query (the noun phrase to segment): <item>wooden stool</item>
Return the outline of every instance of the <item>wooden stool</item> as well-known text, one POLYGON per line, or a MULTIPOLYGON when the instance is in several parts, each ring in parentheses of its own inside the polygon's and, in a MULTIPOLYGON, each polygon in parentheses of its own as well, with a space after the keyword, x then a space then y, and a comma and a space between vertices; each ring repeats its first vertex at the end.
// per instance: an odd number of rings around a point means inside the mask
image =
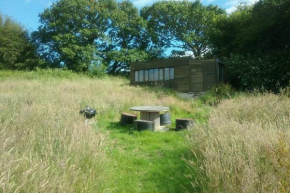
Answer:
POLYGON ((125 125, 129 124, 133 124, 135 122, 133 121, 137 119, 137 115, 128 113, 122 113, 121 116, 120 123, 125 125))
POLYGON ((183 118, 179 118, 177 119, 176 120, 176 130, 187 129, 188 127, 193 126, 194 122, 192 119, 183 118))
POLYGON ((134 129, 135 129, 139 131, 145 130, 149 130, 154 131, 154 121, 140 120, 135 120, 134 123, 134 129))

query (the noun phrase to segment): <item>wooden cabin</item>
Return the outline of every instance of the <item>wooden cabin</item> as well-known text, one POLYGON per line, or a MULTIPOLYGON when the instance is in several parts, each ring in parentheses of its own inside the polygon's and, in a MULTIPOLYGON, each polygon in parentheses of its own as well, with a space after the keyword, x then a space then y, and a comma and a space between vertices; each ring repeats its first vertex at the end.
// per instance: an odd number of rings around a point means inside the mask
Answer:
POLYGON ((176 90, 181 93, 199 93, 204 92, 213 87, 221 82, 224 82, 224 66, 219 59, 207 59, 197 60, 190 57, 180 57, 178 58, 173 58, 156 60, 140 62, 134 62, 130 64, 130 81, 131 85, 160 85, 176 90))

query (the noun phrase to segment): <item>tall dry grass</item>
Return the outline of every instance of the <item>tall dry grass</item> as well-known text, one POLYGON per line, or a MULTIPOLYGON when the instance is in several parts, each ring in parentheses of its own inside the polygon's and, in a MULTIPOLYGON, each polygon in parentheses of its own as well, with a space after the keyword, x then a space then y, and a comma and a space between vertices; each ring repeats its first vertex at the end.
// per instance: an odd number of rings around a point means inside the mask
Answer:
POLYGON ((9 73, 0 80, 0 192, 102 192, 106 186, 107 177, 111 175, 107 173, 106 167, 110 167, 106 151, 109 147, 107 132, 103 132, 107 126, 107 122, 119 122, 120 112, 128 111, 131 106, 146 105, 160 105, 169 106, 173 112, 182 111, 190 114, 196 111, 203 111, 203 109, 194 103, 179 100, 172 96, 159 92, 152 91, 144 92, 144 88, 136 87, 130 87, 127 79, 107 77, 100 79, 91 79, 75 75, 63 78, 61 73, 59 78, 48 74, 41 76, 36 73, 32 75, 24 73, 9 73), (98 112, 96 125, 86 125, 84 119, 78 112, 87 105, 96 108, 98 112))
POLYGON ((193 129, 189 139, 192 146, 191 149, 195 159, 187 161, 189 167, 192 171, 191 181, 194 188, 200 192, 290 192, 290 98, 285 95, 276 95, 267 93, 256 96, 250 96, 224 101, 214 110, 211 113, 208 125, 199 124, 193 129))
POLYGON ((94 129, 94 127, 85 125, 84 120, 78 113, 80 106, 78 102, 86 93, 90 88, 89 84, 80 85, 78 82, 63 81, 61 80, 43 81, 36 80, 30 81, 22 79, 16 81, 12 80, 8 80, 0 82, 0 192, 94 192, 102 189, 101 183, 106 179, 102 176, 103 170, 103 166, 106 160, 104 152, 102 149, 105 137, 94 129), (79 93, 80 89, 84 93, 79 93))

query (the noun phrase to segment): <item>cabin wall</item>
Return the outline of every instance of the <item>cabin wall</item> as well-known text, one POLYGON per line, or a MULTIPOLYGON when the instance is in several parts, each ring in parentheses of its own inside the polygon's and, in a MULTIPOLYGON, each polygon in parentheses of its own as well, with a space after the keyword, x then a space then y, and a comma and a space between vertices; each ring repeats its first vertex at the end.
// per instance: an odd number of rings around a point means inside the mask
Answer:
POLYGON ((206 60, 191 60, 190 67, 191 76, 190 77, 190 92, 203 92, 211 88, 217 84, 218 82, 218 78, 217 73, 218 71, 216 61, 213 59, 208 59, 206 60))
POLYGON ((202 62, 198 61, 196 61, 192 60, 190 64, 190 92, 203 92, 203 71, 202 62))
POLYGON ((189 66, 190 58, 188 57, 185 57, 181 58, 173 58, 169 59, 157 60, 142 62, 135 62, 131 63, 130 78, 131 85, 138 85, 147 86, 154 85, 158 84, 163 86, 169 88, 176 90, 179 92, 189 92, 189 79, 190 75, 189 70, 189 66), (136 70, 158 69, 163 68, 170 68, 173 67, 174 69, 174 79, 172 80, 153 81, 141 82, 135 82, 135 74, 134 74, 136 70))
POLYGON ((189 92, 190 86, 189 82, 190 76, 189 68, 189 64, 182 66, 175 67, 175 77, 174 82, 176 85, 178 91, 181 92, 189 92))
POLYGON ((161 60, 157 60, 142 62, 137 62, 131 63, 130 78, 131 85, 147 85, 147 86, 159 84, 159 85, 176 90, 179 92, 203 92, 213 87, 218 84, 221 80, 219 68, 220 68, 220 64, 214 59, 199 60, 195 60, 189 57, 182 58, 174 58, 161 60), (174 79, 172 80, 153 81, 141 82, 135 82, 135 71, 138 70, 156 69, 165 68, 170 68, 174 66, 174 79))

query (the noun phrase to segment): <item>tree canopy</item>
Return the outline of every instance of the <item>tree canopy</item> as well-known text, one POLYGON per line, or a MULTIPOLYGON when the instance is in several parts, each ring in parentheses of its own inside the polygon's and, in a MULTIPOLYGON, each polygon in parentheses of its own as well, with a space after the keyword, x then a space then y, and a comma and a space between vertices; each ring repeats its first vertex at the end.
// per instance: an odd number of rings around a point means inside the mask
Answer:
POLYGON ((146 49, 146 45, 141 41, 142 33, 146 29, 142 18, 138 15, 138 9, 133 4, 128 1, 117 2, 113 0, 60 0, 44 11, 40 16, 41 25, 38 31, 34 33, 35 40, 39 46, 39 51, 46 60, 54 66, 63 66, 75 71, 86 71, 92 66, 105 65, 109 65, 109 71, 118 71, 128 67, 128 62, 147 58, 146 49))
POLYGON ((110 5, 111 2, 90 0, 60 0, 42 13, 40 15, 40 20, 41 24, 38 31, 33 34, 35 41, 39 46, 38 51, 52 67, 67 67, 67 68, 78 72, 83 71, 87 71, 92 63, 97 60, 95 58, 99 56, 99 52, 105 49, 101 39, 104 39, 106 30, 108 28, 109 22, 107 15, 109 14, 107 10, 101 8, 110 5))
POLYGON ((9 17, 5 17, 0 14, 0 69, 32 69, 40 65, 40 60, 37 58, 35 50, 33 46, 30 42, 29 36, 27 31, 25 31, 23 27, 18 23, 9 17))
POLYGON ((161 47, 169 48, 170 47, 183 50, 184 51, 192 51, 195 57, 200 58, 209 51, 210 47, 208 34, 212 26, 216 20, 219 15, 225 14, 225 11, 221 9, 216 6, 211 5, 207 6, 202 5, 200 1, 162 1, 155 3, 151 6, 148 6, 142 9, 141 12, 142 17, 148 21, 148 30, 150 34, 152 42, 156 44, 161 47))
POLYGON ((112 14, 110 18, 111 24, 108 30, 108 35, 109 41, 107 42, 108 46, 108 50, 104 53, 104 57, 107 63, 109 63, 109 72, 113 73, 118 72, 122 70, 129 70, 129 62, 140 60, 144 60, 149 57, 149 53, 147 51, 147 43, 145 38, 146 24, 144 20, 140 17, 138 9, 129 1, 123 1, 121 2, 115 3, 115 9, 111 10, 112 14))
POLYGON ((290 1, 274 0, 262 0, 251 6, 245 5, 238 6, 238 9, 226 17, 220 18, 214 25, 210 38, 211 43, 213 46, 213 52, 216 57, 223 58, 227 67, 230 82, 236 87, 250 89, 263 86, 266 89, 277 91, 281 85, 283 87, 289 85, 290 75, 290 51, 290 21, 290 1))

